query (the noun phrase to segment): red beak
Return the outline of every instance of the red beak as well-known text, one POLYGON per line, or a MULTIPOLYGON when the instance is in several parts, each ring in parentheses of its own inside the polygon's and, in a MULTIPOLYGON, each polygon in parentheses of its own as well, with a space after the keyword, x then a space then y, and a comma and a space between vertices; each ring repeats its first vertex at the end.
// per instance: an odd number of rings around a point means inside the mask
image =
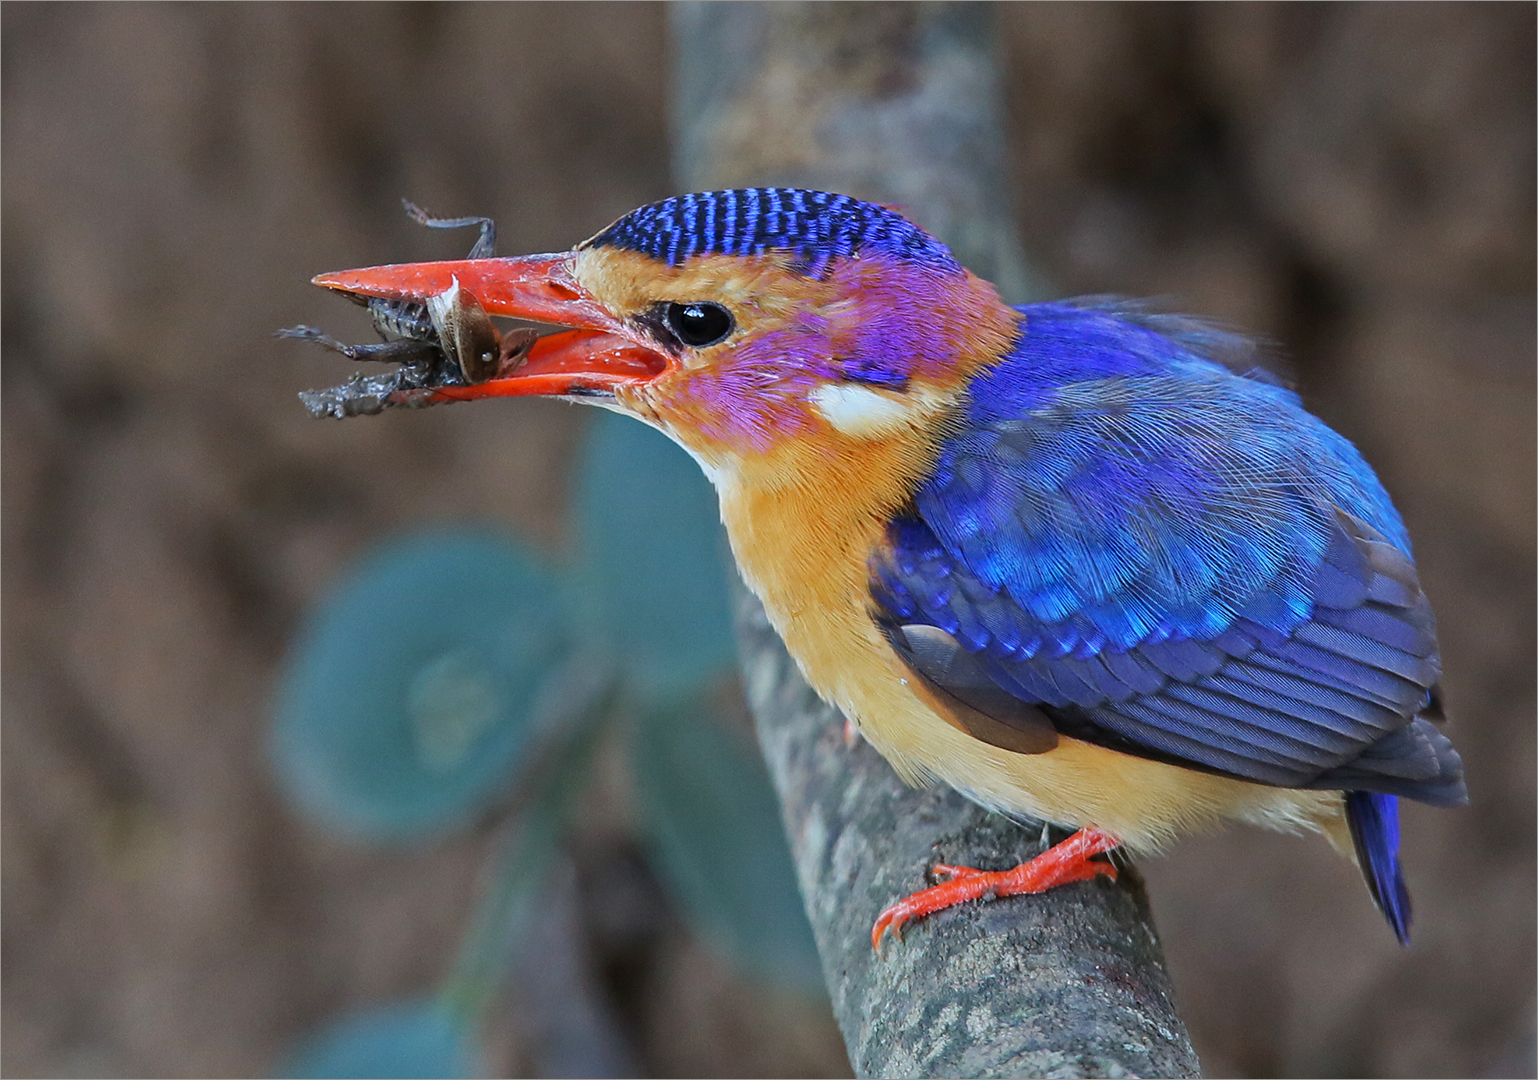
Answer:
POLYGON ((513 373, 469 386, 446 386, 434 391, 438 399, 467 400, 485 397, 611 393, 620 386, 643 384, 663 375, 671 361, 668 355, 617 318, 581 286, 572 274, 573 252, 560 254, 392 265, 327 273, 313 278, 311 283, 351 294, 395 300, 423 301, 451 289, 455 281, 481 303, 487 313, 573 328, 539 338, 513 373))

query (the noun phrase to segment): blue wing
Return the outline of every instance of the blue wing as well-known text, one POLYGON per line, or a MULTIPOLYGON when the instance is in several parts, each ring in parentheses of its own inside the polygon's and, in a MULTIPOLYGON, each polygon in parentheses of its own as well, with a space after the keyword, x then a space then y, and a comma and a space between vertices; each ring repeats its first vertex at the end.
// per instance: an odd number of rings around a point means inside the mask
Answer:
MULTIPOLYGON (((1295 395, 1269 381, 1237 375, 1213 357, 1239 339, 1179 322, 1065 305, 1028 306, 1022 339, 1011 356, 976 380, 961 430, 946 442, 933 472, 891 526, 871 569, 876 614, 896 646, 921 673, 903 628, 936 627, 995 686, 1044 713, 1061 733, 1119 749, 1273 785, 1370 790, 1444 803, 1465 801, 1461 764, 1445 738, 1416 714, 1426 710, 1439 672, 1434 619, 1415 574, 1403 525, 1369 467, 1352 446, 1303 409, 1295 395)), ((975 687, 955 694, 975 702, 975 687)))

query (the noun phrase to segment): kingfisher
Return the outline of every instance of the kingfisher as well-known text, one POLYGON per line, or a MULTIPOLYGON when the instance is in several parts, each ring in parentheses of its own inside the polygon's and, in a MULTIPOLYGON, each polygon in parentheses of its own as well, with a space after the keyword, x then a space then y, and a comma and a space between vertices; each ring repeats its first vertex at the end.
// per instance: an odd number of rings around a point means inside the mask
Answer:
POLYGON ((1408 944, 1411 910, 1399 857, 1399 798, 1450 807, 1468 802, 1460 757, 1443 733, 1436 628, 1401 517, 1364 457, 1259 364, 1253 342, 1210 323, 1108 298, 1009 306, 944 245, 894 209, 837 193, 755 187, 681 195, 637 209, 566 253, 384 266, 322 274, 313 281, 364 303, 454 314, 453 325, 479 328, 483 375, 416 385, 415 402, 537 395, 601 405, 658 428, 690 453, 713 483, 736 564, 804 675, 910 783, 945 782, 989 810, 1056 823, 1072 835, 1010 871, 936 865, 938 883, 892 904, 873 925, 873 945, 908 922, 966 900, 1024 894, 1117 873, 1107 851, 1156 852, 1180 835, 1231 820, 1287 831, 1319 831, 1361 868, 1370 894, 1400 941, 1408 944), (497 352, 491 314, 562 328, 497 352))

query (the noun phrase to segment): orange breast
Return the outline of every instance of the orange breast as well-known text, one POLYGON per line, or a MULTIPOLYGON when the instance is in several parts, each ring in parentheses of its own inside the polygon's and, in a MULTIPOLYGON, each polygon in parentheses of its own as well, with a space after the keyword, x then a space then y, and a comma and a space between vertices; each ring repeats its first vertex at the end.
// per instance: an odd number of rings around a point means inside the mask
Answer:
POLYGON ((1100 826, 1134 848, 1157 849, 1181 833, 1233 818, 1284 830, 1319 829, 1339 833, 1340 794, 1272 788, 1135 757, 1067 738, 1045 754, 1016 754, 976 739, 946 721, 892 650, 871 616, 868 561, 891 517, 906 501, 914 479, 929 467, 930 440, 874 440, 836 454, 820 444, 801 443, 747 466, 721 485, 723 516, 739 567, 810 684, 854 721, 872 744, 911 784, 941 779, 985 806, 1007 813, 1032 815, 1072 827, 1100 826))
POLYGON ((784 445, 771 455, 745 464, 733 481, 721 488, 723 517, 743 577, 765 604, 771 619, 812 684, 825 697, 845 706, 852 674, 876 664, 885 679, 894 679, 896 659, 870 616, 869 559, 884 536, 887 523, 908 499, 916 477, 927 471, 936 452, 929 440, 889 438, 835 448, 810 441, 784 445))

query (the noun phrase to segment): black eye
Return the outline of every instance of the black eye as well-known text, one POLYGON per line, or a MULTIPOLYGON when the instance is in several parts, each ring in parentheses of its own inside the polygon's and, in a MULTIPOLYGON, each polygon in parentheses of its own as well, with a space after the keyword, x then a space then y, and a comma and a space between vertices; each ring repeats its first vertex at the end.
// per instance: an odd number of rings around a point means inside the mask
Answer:
POLYGON ((666 324, 682 343, 692 347, 704 347, 717 343, 729 335, 734 327, 734 320, 729 310, 718 304, 706 302, 671 303, 666 306, 665 315, 666 324))

